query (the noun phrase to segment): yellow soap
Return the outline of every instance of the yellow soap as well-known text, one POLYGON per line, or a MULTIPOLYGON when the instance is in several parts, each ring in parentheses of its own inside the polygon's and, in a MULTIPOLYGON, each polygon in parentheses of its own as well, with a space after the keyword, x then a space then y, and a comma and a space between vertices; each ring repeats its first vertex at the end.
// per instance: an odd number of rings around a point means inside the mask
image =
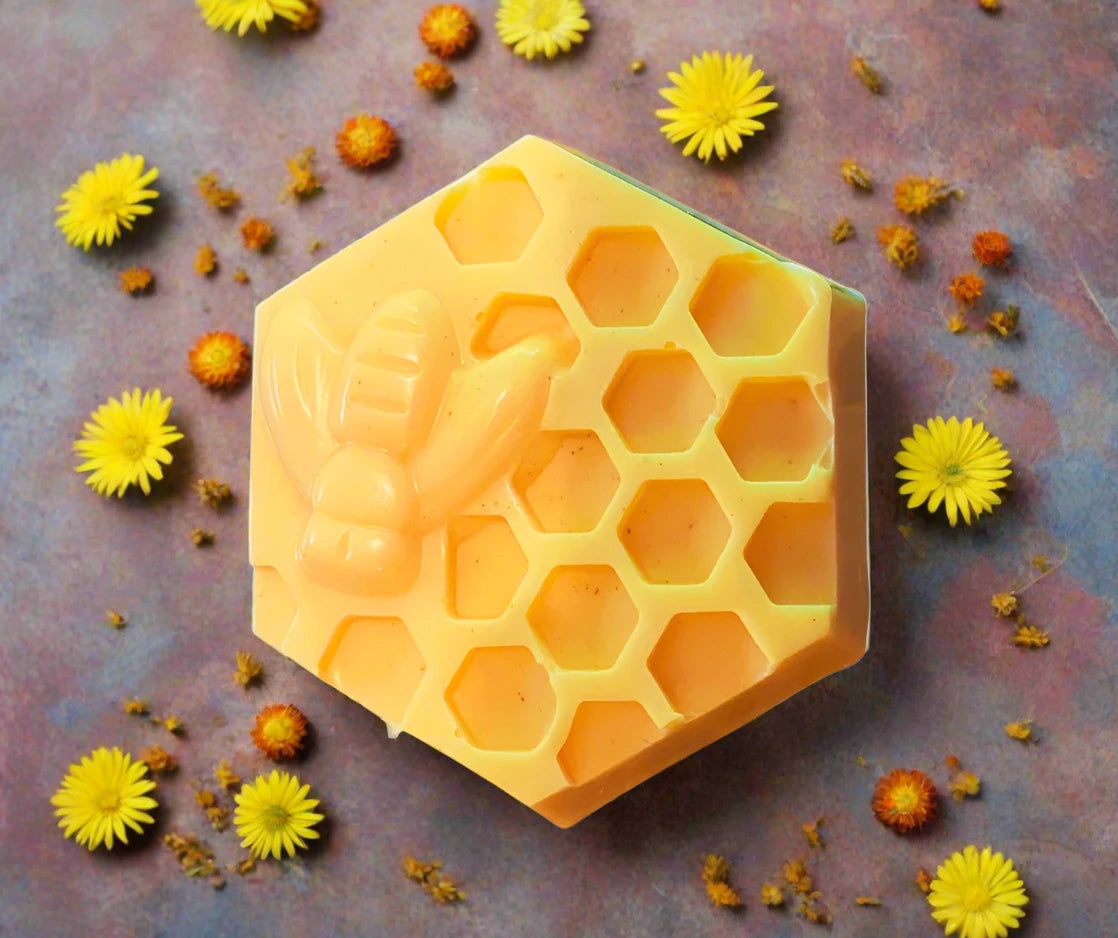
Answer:
POLYGON ((865 309, 863 298, 582 155, 527 136, 261 302, 256 314, 250 502, 250 558, 254 568, 253 629, 258 636, 380 717, 392 735, 407 731, 562 826, 569 826, 618 795, 864 654, 868 636, 865 309))

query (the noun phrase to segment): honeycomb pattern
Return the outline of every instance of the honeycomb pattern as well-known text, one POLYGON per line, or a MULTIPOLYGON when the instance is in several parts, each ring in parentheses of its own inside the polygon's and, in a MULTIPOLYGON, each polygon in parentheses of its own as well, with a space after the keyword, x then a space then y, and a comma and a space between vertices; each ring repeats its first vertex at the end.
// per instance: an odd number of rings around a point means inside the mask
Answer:
POLYGON ((745 723, 793 692, 858 659, 867 637, 864 305, 861 298, 586 159, 538 138, 525 138, 262 302, 256 323, 250 514, 255 634, 385 720, 391 733, 408 732, 482 775, 559 825, 568 826, 650 775, 745 723))

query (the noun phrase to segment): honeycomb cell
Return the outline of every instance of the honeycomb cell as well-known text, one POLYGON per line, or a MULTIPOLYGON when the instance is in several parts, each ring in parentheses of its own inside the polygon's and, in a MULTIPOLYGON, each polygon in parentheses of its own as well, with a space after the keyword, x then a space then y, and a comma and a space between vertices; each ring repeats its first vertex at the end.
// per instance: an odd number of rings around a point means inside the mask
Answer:
POLYGON ((755 684, 767 672, 769 664, 740 618, 732 612, 697 612, 678 614, 671 619, 648 659, 649 670, 674 708, 687 718, 703 714, 755 684))
POLYGON ((806 315, 814 300, 808 286, 792 275, 778 262, 763 256, 745 253, 725 256, 715 261, 691 300, 690 311, 714 351, 721 356, 770 356, 782 351, 806 315))
POLYGON ((461 516, 450 520, 447 530, 447 583, 446 596, 450 614, 467 619, 495 619, 506 611, 528 568, 528 561, 506 520, 499 516, 461 516))
POLYGON ((744 557, 771 602, 778 605, 830 605, 835 602, 837 589, 834 510, 832 503, 775 503, 768 508, 745 548, 744 557))
POLYGON ((640 752, 662 735, 640 703, 633 701, 588 701, 580 704, 576 711, 567 737, 557 756, 560 767, 572 784, 579 785, 596 777, 640 752))
POLYGON ((484 168, 445 197, 435 214, 435 223, 458 262, 465 265, 515 261, 519 258, 542 220, 543 211, 523 173, 514 167, 492 166, 484 168))
POLYGON ((678 279, 677 268, 658 234, 651 227, 603 227, 592 230, 567 273, 569 285, 592 323, 600 327, 630 327, 647 325, 655 320, 678 279))
POLYGON ((692 356, 685 350, 634 352, 624 360, 602 400, 605 409, 629 448, 634 452, 649 453, 683 452, 690 448, 715 407, 715 395, 692 356))
POLYGON ((797 481, 804 479, 828 448, 833 428, 808 385, 800 379, 745 381, 739 385, 716 431, 719 439, 742 478, 750 482, 797 481))
POLYGON ((644 483, 620 522, 618 532, 621 541, 645 580, 659 584, 692 584, 704 582, 709 576, 729 537, 730 524, 707 484, 700 479, 685 480, 655 480, 644 483))
POLYGON ((277 648, 281 647, 294 621, 297 611, 297 606, 282 576, 276 568, 268 566, 255 567, 253 589, 254 596, 253 607, 253 630, 257 636, 277 648))
POLYGON ((598 437, 592 430, 580 431, 549 431, 540 433, 531 444, 524 460, 512 476, 512 484, 536 527, 545 532, 586 532, 595 529, 618 486, 619 474, 598 437))
POLYGON ((446 689, 446 700, 457 722, 472 745, 485 750, 522 751, 534 749, 544 737, 554 718, 556 699, 546 670, 525 646, 497 646, 471 649, 446 689))
POLYGON ((404 622, 397 617, 348 617, 340 623, 320 663, 319 676, 391 724, 403 721, 407 707, 425 672, 425 663, 404 622))
POLYGON ((475 356, 482 359, 490 357, 530 336, 544 334, 560 335, 562 347, 576 350, 571 357, 572 363, 580 346, 565 315, 555 300, 549 297, 518 294, 502 294, 494 299, 481 318, 478 330, 471 342, 471 350, 475 356))
POLYGON ((530 625, 560 667, 575 670, 605 670, 613 665, 637 623, 638 611, 613 568, 605 565, 587 566, 559 566, 550 573, 528 611, 527 617, 530 625))

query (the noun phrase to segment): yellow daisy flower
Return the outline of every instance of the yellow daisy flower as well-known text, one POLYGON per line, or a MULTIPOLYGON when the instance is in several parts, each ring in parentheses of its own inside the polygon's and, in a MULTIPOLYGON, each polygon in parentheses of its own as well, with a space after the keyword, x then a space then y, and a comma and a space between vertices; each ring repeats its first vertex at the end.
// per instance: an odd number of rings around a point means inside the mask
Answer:
POLYGON ((158 191, 147 188, 160 174, 155 166, 144 173, 144 156, 126 153, 108 163, 98 162, 93 169, 82 173, 76 182, 62 194, 62 201, 54 210, 63 214, 55 221, 69 243, 88 251, 93 243, 108 246, 121 236, 121 227, 130 231, 136 216, 151 214, 152 207, 143 203, 159 196, 158 191))
POLYGON ((293 23, 300 23, 309 10, 305 0, 197 0, 197 4, 206 24, 215 30, 222 29, 229 33, 236 25, 239 36, 243 37, 254 24, 261 33, 266 32, 268 25, 277 15, 293 23))
POLYGON ((169 465, 173 458, 166 447, 184 437, 175 426, 166 424, 173 400, 157 389, 142 394, 138 387, 130 393, 125 390, 120 401, 111 397, 90 415, 91 421, 85 423, 81 438, 73 443, 73 451, 86 460, 75 467, 75 471, 92 473, 84 481, 98 493, 107 497, 114 495, 122 496, 129 486, 138 485, 145 495, 151 494, 150 479, 163 479, 161 464, 169 465))
POLYGON ((667 121, 660 129, 673 144, 686 140, 682 155, 689 156, 696 152, 701 160, 708 161, 714 152, 722 161, 729 153, 742 149, 742 136, 750 136, 765 127, 756 117, 778 108, 777 102, 763 100, 773 91, 773 85, 759 85, 764 74, 762 70, 751 71, 753 55, 705 52, 681 64, 680 73, 668 72, 673 87, 660 89, 659 94, 674 106, 655 111, 656 116, 667 121))
POLYGON ((949 857, 937 870, 937 877, 932 881, 927 899, 932 907, 931 917, 944 926, 946 936, 956 934, 961 938, 1005 938, 1010 928, 1016 929, 1025 914, 1022 908, 1029 901, 1022 881, 1011 860, 987 846, 980 852, 972 845, 949 857))
POLYGON ((268 776, 260 775, 252 782, 244 785, 234 798, 237 805, 234 817, 237 834, 242 837, 241 846, 249 848, 254 856, 262 859, 269 856, 279 860, 283 851, 293 857, 297 847, 306 849, 305 839, 316 839, 320 836, 313 828, 324 816, 313 811, 320 801, 307 797, 310 785, 300 785, 299 779, 290 773, 273 770, 268 776))
POLYGON ((147 811, 158 807, 158 802, 146 794, 157 786, 147 776, 148 766, 115 747, 110 750, 100 747, 81 759, 80 764, 72 764, 58 791, 50 800, 65 836, 69 838, 76 834, 76 841, 91 851, 102 845, 111 850, 115 839, 127 844, 126 827, 137 833, 143 833, 143 825, 152 824, 153 818, 147 811))
POLYGON ((938 416, 923 425, 914 425, 913 436, 901 440, 902 449, 894 458, 904 468, 895 475, 905 483, 899 489, 900 494, 909 496, 907 508, 916 508, 926 502, 929 513, 935 513, 942 502, 951 525, 955 527, 959 514, 969 526, 972 509, 976 518, 1002 502, 996 490, 1006 487, 1005 479, 1011 475, 1010 457, 998 438, 986 431, 982 423, 974 423, 970 417, 961 422, 955 417, 945 420, 938 416))
POLYGON ((540 53, 551 60, 561 51, 565 53, 570 51, 572 44, 582 43, 584 33, 590 29, 590 23, 585 17, 585 8, 581 0, 500 0, 496 16, 496 30, 502 42, 511 47, 513 52, 530 60, 540 53))

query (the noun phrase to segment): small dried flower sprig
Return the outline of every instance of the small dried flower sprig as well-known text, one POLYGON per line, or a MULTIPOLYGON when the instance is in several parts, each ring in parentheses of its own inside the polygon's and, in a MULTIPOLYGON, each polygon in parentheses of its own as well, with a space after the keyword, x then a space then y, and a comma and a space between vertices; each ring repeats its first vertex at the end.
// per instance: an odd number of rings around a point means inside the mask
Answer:
POLYGON ((883 82, 879 72, 870 65, 864 57, 857 56, 851 59, 851 72, 871 93, 880 94, 883 89, 883 82))
POLYGON ((242 268, 238 267, 233 271, 233 279, 236 283, 244 285, 250 283, 250 278, 246 271, 242 268))
POLYGON ((150 269, 143 267, 131 267, 119 272, 120 288, 124 293, 136 296, 150 291, 154 283, 154 278, 150 269))
POLYGON ((709 898, 716 907, 734 908, 739 907, 743 904, 739 894, 730 884, 730 869, 728 861, 724 857, 709 853, 704 859, 701 876, 709 898))
POLYGON ((966 273, 953 278, 948 288, 948 292, 964 306, 972 306, 983 294, 985 283, 983 278, 973 273, 966 273))
POLYGON ((931 780, 922 771, 897 769, 877 781, 872 800, 872 806, 875 817, 882 823, 901 835, 922 827, 935 816, 938 799, 937 791, 931 780))
POLYGON ((825 818, 820 815, 815 821, 803 824, 801 829, 807 840, 810 847, 817 848, 821 848, 825 846, 822 840, 819 828, 824 824, 825 818))
POLYGON ((768 907, 774 908, 782 906, 785 902, 783 891, 779 885, 769 882, 762 884, 760 897, 762 904, 768 907))
POLYGON ((873 190, 873 176, 853 159, 844 159, 840 165, 840 173, 844 181, 852 186, 868 192, 873 190))
POLYGON ((948 783, 948 787, 954 800, 961 802, 968 797, 977 797, 981 791, 981 779, 975 773, 963 769, 961 762, 956 755, 950 755, 945 758, 945 763, 952 773, 948 783))
POLYGON ((1015 591, 1006 591, 994 594, 991 598, 991 605, 997 617, 1012 617, 1017 613, 1018 607, 1018 599, 1015 591))
POLYGON ((898 210, 909 215, 919 215, 941 204, 953 195, 957 198, 963 198, 963 191, 935 176, 923 177, 910 175, 896 183, 894 191, 894 203, 898 210))
POLYGON ((127 623, 123 614, 118 611, 110 609, 105 612, 105 621, 116 630, 123 629, 127 623))
POLYGON ((228 791, 240 786, 241 782, 241 778, 234 772, 231 764, 228 760, 222 759, 218 763, 214 768, 214 776, 220 786, 223 790, 228 791))
POLYGON ((240 194, 231 188, 222 188, 214 171, 199 177, 197 184, 198 190, 203 199, 212 207, 222 211, 227 210, 237 205, 240 201, 240 194))
POLYGON ((635 59, 630 62, 628 67, 631 74, 636 75, 643 74, 647 67, 646 62, 642 59, 635 59))
POLYGON ((995 332, 1003 338, 1007 338, 1017 332, 1020 310, 1016 305, 1009 304, 1004 311, 993 311, 987 319, 987 324, 991 331, 995 332))
POLYGON ((175 736, 180 736, 185 735, 185 726, 180 718, 173 714, 166 717, 162 717, 154 715, 150 716, 150 721, 154 724, 162 726, 166 731, 175 736))
POLYGON ((229 872, 235 872, 239 875, 243 876, 255 870, 256 866, 256 860, 254 856, 249 856, 235 863, 228 864, 226 868, 229 872))
POLYGON ((968 327, 965 314, 961 312, 956 312, 947 317, 946 323, 948 331, 955 335, 966 331, 968 327))
POLYGON ((978 4, 985 12, 993 14, 999 12, 1001 8, 1000 0, 977 0, 978 4))
POLYGON ((1036 742, 1032 727, 1033 720, 1024 720, 1007 723, 1004 728, 1006 735, 1013 739, 1025 742, 1036 742))
POLYGON ((919 259, 919 242, 915 231, 910 227, 902 225, 884 226, 878 229, 878 242, 883 245, 886 258, 900 269, 904 270, 914 265, 919 259))
POLYGON ((137 698, 132 698, 121 701, 121 708, 124 713, 128 715, 145 716, 148 714, 148 701, 137 698))
POLYGON ((257 715, 251 733, 254 744, 271 759, 291 758, 299 754, 303 748, 307 731, 307 722, 305 717, 293 704, 278 704, 264 707, 257 715))
POLYGON ((345 121, 342 129, 336 134, 335 145, 339 157, 346 165, 357 168, 367 168, 388 159, 397 148, 397 138, 394 128, 384 119, 366 114, 359 114, 345 121))
POLYGON ((242 224, 240 229, 243 244, 246 249, 262 252, 273 242, 275 236, 273 227, 267 220, 250 215, 242 224))
POLYGON ((233 674, 234 682, 243 688, 247 688, 260 681, 263 673, 263 668, 260 662, 248 652, 238 651, 235 653, 236 669, 233 674))
POLYGON ((203 810, 213 829, 220 832, 228 828, 229 814, 229 809, 217 802, 216 794, 209 789, 196 789, 194 793, 196 802, 203 810))
POLYGON ((216 535, 214 531, 196 527, 191 530, 190 535, 191 541, 196 548, 204 548, 212 546, 215 543, 216 535))
POLYGON ((305 199, 322 191, 323 187, 314 170, 313 163, 316 151, 313 147, 309 147, 287 160, 287 166, 289 177, 283 196, 285 198, 305 199))
POLYGON ((225 506, 232 498, 233 494, 229 485, 216 479, 201 478, 196 481, 195 490, 201 502, 215 509, 219 509, 225 506))
POLYGON ((447 66, 440 62, 422 62, 414 68, 414 77, 415 83, 419 88, 437 93, 447 91, 455 85, 455 78, 453 73, 447 66))
POLYGON ((881 900, 875 897, 866 895, 860 895, 855 898, 855 902, 857 906, 866 907, 878 907, 882 905, 881 900))
POLYGON ((138 760, 145 763, 153 774, 168 774, 174 771, 177 766, 175 758, 162 747, 156 743, 141 750, 138 760))
POLYGON ((200 276, 208 276, 216 270, 217 264, 217 256, 212 246, 208 244, 203 244, 199 249, 195 257, 194 266, 195 272, 200 276))
POLYGON ((998 367, 993 367, 990 376, 992 385, 996 390, 1003 391, 1011 391, 1016 387, 1017 383, 1016 376, 1012 370, 998 367))
POLYGON ((1007 235, 997 230, 986 230, 975 234, 972 244, 972 252, 975 259, 984 266, 1004 266, 1012 252, 1012 245, 1007 235))
POLYGON ((437 859, 429 862, 420 861, 407 855, 402 862, 402 869, 406 878, 419 883, 435 902, 441 904, 465 901, 466 893, 442 871, 442 861, 437 859))
POLYGON ((843 242, 854 236, 855 230, 853 225, 848 218, 842 216, 830 229, 830 238, 835 245, 843 242))
POLYGON ((476 38, 476 26, 470 13, 463 7, 457 4, 439 4, 428 9, 419 25, 419 36, 432 53, 442 58, 450 57, 467 49, 476 38))
POLYGON ((917 887, 921 892, 926 894, 930 892, 933 877, 925 868, 918 868, 914 878, 914 881, 917 887))
POLYGON ((782 869, 782 874, 785 880, 800 897, 797 913, 813 924, 828 925, 832 922, 831 912, 822 901, 823 893, 815 888, 814 880, 809 874, 802 860, 786 861, 782 869))
POLYGON ((169 832, 162 840, 178 861, 187 878, 206 878, 216 890, 224 887, 224 878, 214 862, 214 855, 211 849, 193 834, 181 835, 175 832, 169 832))

